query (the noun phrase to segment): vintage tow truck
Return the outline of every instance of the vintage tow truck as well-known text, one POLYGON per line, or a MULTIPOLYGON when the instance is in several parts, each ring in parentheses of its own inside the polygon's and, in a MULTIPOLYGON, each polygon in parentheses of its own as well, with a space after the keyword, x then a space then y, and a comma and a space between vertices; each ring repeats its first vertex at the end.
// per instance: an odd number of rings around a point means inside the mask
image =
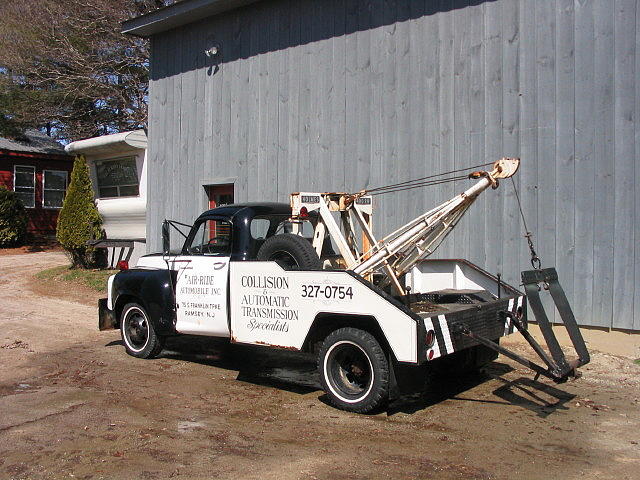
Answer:
POLYGON ((170 231, 187 225, 166 220, 163 225, 163 252, 141 257, 134 269, 125 269, 108 279, 108 297, 99 301, 99 330, 120 328, 125 351, 134 357, 151 358, 160 354, 166 337, 184 334, 230 338, 230 342, 316 353, 322 387, 335 407, 362 413, 383 407, 391 397, 423 383, 426 369, 442 366, 477 368, 503 354, 556 381, 564 381, 590 358, 554 269, 536 269, 521 273, 526 294, 466 260, 426 260, 481 192, 516 173, 520 160, 504 158, 494 163, 492 170, 472 173, 475 184, 461 194, 418 217, 381 240, 375 238, 372 227, 373 200, 366 190, 355 194, 302 192, 291 194, 290 203, 248 203, 223 206, 202 213, 190 228, 180 252, 170 252, 170 231), (552 331, 538 292, 549 290, 574 344, 578 359, 567 361, 552 331), (540 366, 499 345, 499 339, 518 330, 526 338, 546 365, 540 366), (527 331, 527 300, 544 334, 548 352, 537 343, 527 331))

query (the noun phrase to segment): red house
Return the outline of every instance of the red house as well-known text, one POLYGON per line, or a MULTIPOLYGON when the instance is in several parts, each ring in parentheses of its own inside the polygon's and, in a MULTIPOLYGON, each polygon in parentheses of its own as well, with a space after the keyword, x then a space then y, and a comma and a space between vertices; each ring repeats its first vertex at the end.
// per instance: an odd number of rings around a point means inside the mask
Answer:
POLYGON ((55 234, 58 212, 61 207, 73 166, 73 157, 66 154, 62 145, 53 139, 36 130, 28 130, 22 139, 13 139, 0 137, 0 185, 16 192, 26 208, 29 218, 28 231, 37 236, 46 236, 55 234))

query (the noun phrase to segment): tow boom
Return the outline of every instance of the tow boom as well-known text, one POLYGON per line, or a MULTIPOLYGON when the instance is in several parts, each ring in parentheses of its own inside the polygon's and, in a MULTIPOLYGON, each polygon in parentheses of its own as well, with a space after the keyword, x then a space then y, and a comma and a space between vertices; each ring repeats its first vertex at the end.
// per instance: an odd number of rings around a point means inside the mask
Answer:
POLYGON ((519 158, 503 158, 493 163, 492 171, 481 171, 472 173, 469 177, 479 179, 475 185, 453 198, 416 218, 380 240, 376 240, 373 234, 371 217, 372 211, 372 198, 365 190, 356 194, 338 193, 295 193, 291 195, 292 214, 294 218, 304 218, 312 211, 318 211, 320 217, 315 229, 313 244, 319 256, 322 250, 322 243, 327 232, 331 235, 339 250, 346 267, 365 278, 370 278, 375 271, 382 271, 387 277, 381 282, 381 286, 392 284, 396 291, 401 295, 406 293, 398 278, 407 272, 418 262, 433 253, 437 247, 457 224, 460 219, 477 198, 480 193, 490 187, 497 188, 499 179, 509 178, 517 172, 520 162, 519 158), (360 246, 356 240, 355 225, 359 226, 362 233, 362 241, 360 246), (340 212, 341 230, 331 212, 340 212))

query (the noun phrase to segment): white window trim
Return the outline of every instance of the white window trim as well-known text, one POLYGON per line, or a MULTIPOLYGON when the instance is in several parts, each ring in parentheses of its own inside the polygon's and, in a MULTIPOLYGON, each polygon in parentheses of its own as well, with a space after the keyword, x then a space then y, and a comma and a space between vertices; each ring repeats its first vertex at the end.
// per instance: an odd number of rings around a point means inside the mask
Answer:
MULTIPOLYGON (((43 170, 42 177, 42 182, 43 186, 42 193, 42 209, 59 210, 63 207, 62 206, 58 207, 45 206, 46 181, 46 172, 56 172, 65 174, 65 188, 64 190, 65 194, 68 187, 68 172, 63 170, 54 170, 49 169, 43 170)), ((62 191, 57 189, 49 189, 52 191, 62 191)), ((63 198, 64 201, 64 195, 63 198)))
MULTIPOLYGON (((36 205, 36 200, 35 202, 36 194, 36 180, 37 182, 36 173, 36 167, 33 165, 22 165, 14 164, 13 181, 13 191, 16 192, 16 169, 19 167, 24 168, 28 168, 33 169, 33 206, 25 206, 25 208, 31 209, 35 209, 36 205)), ((25 186, 20 188, 26 188, 25 186)))

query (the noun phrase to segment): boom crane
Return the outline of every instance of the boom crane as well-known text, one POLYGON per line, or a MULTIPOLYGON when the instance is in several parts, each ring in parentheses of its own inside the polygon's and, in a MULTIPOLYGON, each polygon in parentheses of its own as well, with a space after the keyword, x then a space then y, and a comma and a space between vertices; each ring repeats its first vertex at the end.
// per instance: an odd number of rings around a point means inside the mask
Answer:
MULTIPOLYGON (((374 273, 383 273, 383 278, 376 282, 379 287, 391 286, 399 296, 408 295, 399 278, 419 262, 433 253, 483 191, 490 187, 497 188, 500 180, 512 177, 518 170, 520 162, 519 158, 502 158, 492 164, 492 170, 474 172, 468 176, 479 181, 460 194, 419 216, 378 241, 374 236, 372 228, 372 193, 383 193, 458 180, 465 177, 455 177, 424 181, 444 174, 351 194, 345 193, 295 193, 291 195, 292 218, 302 220, 308 218, 310 212, 315 211, 319 214, 314 233, 313 246, 320 257, 326 234, 330 235, 340 252, 343 266, 371 282, 374 273), (362 239, 360 244, 356 241, 356 225, 360 227, 362 239), (332 212, 340 215, 341 230, 332 212)), ((518 317, 510 312, 505 314, 531 345, 546 366, 540 366, 508 350, 491 340, 480 335, 465 323, 454 326, 454 334, 462 335, 503 354, 534 370, 537 375, 545 375, 559 382, 577 374, 576 368, 589 362, 590 357, 574 316, 554 268, 541 269, 539 261, 530 243, 534 270, 521 272, 522 280, 530 305, 542 332, 550 354, 532 337, 518 317), (551 328, 551 324, 540 299, 541 289, 548 290, 578 355, 578 359, 567 360, 551 328)), ((526 237, 531 241, 528 231, 526 237)))
POLYGON ((371 279, 374 272, 380 271, 386 277, 378 284, 383 287, 390 284, 401 296, 406 293, 399 279, 421 260, 432 254, 482 192, 490 187, 497 188, 499 180, 511 177, 518 171, 520 161, 518 158, 503 158, 493 163, 491 171, 482 171, 471 173, 470 178, 479 179, 473 186, 451 199, 421 215, 378 241, 374 237, 371 218, 372 212, 372 198, 365 189, 355 194, 339 193, 292 193, 291 200, 293 218, 303 219, 309 216, 309 212, 315 211, 319 212, 319 219, 315 227, 313 245, 320 257, 325 236, 328 231, 338 248, 345 267, 365 278, 371 279), (362 242, 358 245, 355 225, 359 226, 362 233, 362 242), (331 212, 338 212, 343 228, 339 228, 338 224, 331 212))

